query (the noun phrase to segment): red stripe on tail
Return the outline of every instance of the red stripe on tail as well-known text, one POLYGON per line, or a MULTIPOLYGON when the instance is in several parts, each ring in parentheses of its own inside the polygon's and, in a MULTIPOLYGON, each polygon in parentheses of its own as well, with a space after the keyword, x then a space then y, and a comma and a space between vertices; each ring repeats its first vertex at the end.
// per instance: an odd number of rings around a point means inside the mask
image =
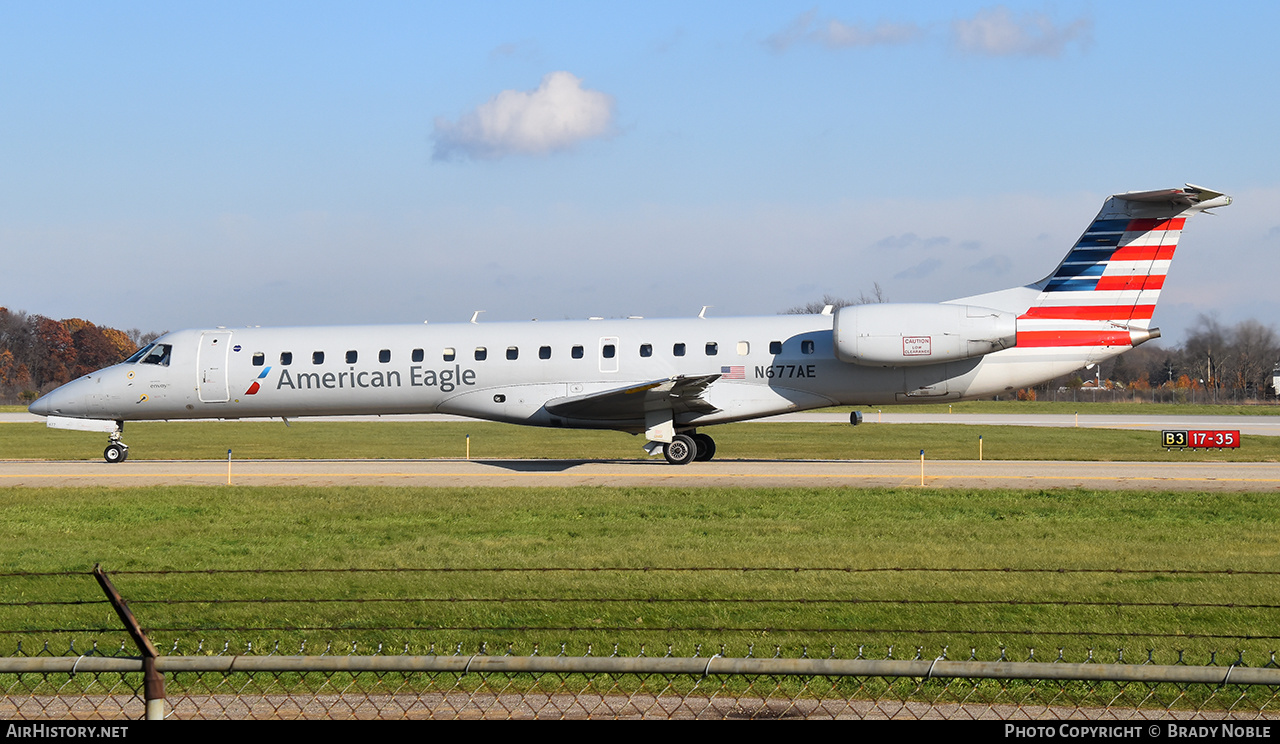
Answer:
POLYGON ((1088 346, 1131 346, 1131 338, 1128 331, 1063 331, 1049 330, 1047 331, 1018 331, 1017 336, 1017 347, 1023 348, 1038 347, 1088 346))
POLYGON ((1055 306, 1043 306, 1031 308, 1018 319, 1060 319, 1107 320, 1151 319, 1155 305, 1145 305, 1055 306))
POLYGON ((1185 218, 1159 219, 1134 219, 1130 221, 1126 228, 1126 232, 1143 232, 1157 230, 1182 230, 1185 222, 1185 218))
POLYGON ((1104 276, 1100 278, 1095 291, 1150 290, 1158 290, 1162 288, 1166 276, 1162 275, 1141 276, 1137 275, 1129 276, 1104 276))
POLYGON ((1167 260, 1172 259, 1177 245, 1129 245, 1117 249, 1111 256, 1109 261, 1134 261, 1167 260))

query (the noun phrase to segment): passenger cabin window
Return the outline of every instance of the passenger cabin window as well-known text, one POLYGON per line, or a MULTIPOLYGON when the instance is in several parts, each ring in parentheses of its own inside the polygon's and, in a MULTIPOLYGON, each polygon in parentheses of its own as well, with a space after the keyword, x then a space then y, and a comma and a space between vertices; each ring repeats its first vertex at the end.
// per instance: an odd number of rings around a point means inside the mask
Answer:
POLYGON ((446 347, 443 351, 443 361, 454 361, 456 357, 456 352, 455 348, 451 347, 446 347))
POLYGON ((476 347, 474 354, 474 359, 477 361, 482 361, 486 360, 487 356, 487 351, 486 347, 476 347))
POLYGON ((347 364, 356 364, 358 359, 358 355, 357 351, 353 350, 348 350, 345 355, 345 359, 347 364))
POLYGON ((741 341, 737 343, 736 348, 737 354, 740 356, 747 356, 750 350, 750 346, 749 342, 745 341, 741 341))
POLYGON ((506 348, 506 358, 509 360, 517 360, 519 352, 518 351, 518 347, 511 346, 506 348))
POLYGON ((801 343, 801 350, 803 354, 811 354, 815 353, 815 344, 813 340, 803 340, 801 343))
POLYGON ((152 364, 162 366, 169 366, 172 345, 166 344, 155 344, 149 348, 146 354, 141 357, 140 362, 144 364, 152 364))
POLYGON ((413 349, 411 354, 412 362, 420 362, 424 361, 424 350, 420 348, 418 349, 413 349))
POLYGON ((775 355, 782 353, 782 341, 771 341, 769 347, 769 353, 775 355))
POLYGON ((574 345, 571 350, 571 354, 572 358, 577 359, 582 359, 584 355, 584 347, 580 345, 574 345))
POLYGON ((539 358, 544 360, 551 359, 551 346, 541 346, 539 350, 539 358))
POLYGON ((262 352, 258 352, 253 354, 252 359, 252 366, 263 366, 265 362, 265 354, 262 352))
POLYGON ((320 365, 324 363, 325 353, 322 351, 315 351, 312 358, 314 365, 320 365))
POLYGON ((651 357, 653 352, 651 344, 641 344, 639 351, 641 357, 651 357))
POLYGON ((391 351, 388 349, 384 349, 379 351, 379 363, 389 363, 391 360, 391 351))
POLYGON ((718 354, 718 344, 715 342, 707 342, 705 346, 705 352, 707 356, 714 356, 718 354))
POLYGON ((605 344, 602 348, 601 352, 604 358, 611 359, 615 357, 616 353, 616 349, 615 345, 611 344, 605 344))
POLYGON ((292 352, 285 351, 287 352, 281 352, 280 357, 280 364, 283 366, 288 366, 292 364, 293 357, 292 352))
POLYGON ((686 352, 686 345, 683 343, 675 343, 673 346, 673 355, 677 357, 683 357, 686 352))

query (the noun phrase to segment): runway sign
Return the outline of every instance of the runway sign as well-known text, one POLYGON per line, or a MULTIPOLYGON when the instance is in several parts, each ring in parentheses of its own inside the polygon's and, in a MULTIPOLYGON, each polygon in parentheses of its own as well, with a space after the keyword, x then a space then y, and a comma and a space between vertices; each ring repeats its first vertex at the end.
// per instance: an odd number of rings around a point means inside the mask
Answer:
POLYGON ((1167 449, 1180 448, 1240 448, 1240 435, 1238 430, 1163 430, 1162 435, 1162 446, 1167 449))

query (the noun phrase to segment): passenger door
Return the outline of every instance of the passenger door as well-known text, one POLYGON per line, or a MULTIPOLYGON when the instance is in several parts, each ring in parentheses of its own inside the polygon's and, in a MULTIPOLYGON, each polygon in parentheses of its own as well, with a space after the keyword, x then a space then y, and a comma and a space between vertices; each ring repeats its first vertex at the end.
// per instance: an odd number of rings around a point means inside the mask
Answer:
POLYGON ((232 333, 228 331, 209 331, 201 334, 197 360, 198 390, 199 399, 203 402, 226 402, 229 398, 227 370, 232 333))

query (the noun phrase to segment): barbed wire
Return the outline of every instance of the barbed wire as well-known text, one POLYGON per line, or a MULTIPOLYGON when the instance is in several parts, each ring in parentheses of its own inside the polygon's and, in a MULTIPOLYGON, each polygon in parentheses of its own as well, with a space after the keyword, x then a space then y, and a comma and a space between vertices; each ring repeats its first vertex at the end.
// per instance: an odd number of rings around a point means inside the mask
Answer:
MULTIPOLYGON (((1100 608, 1110 610, 1172 611, 1221 610, 1264 612, 1280 609, 1280 603, 1046 598, 971 598, 919 599, 907 597, 860 597, 833 590, 834 596, 675 596, 679 591, 629 596, 504 596, 496 592, 486 596, 340 597, 146 597, 148 584, 129 594, 128 605, 145 606, 385 605, 390 606, 570 605, 649 606, 754 606, 776 608, 805 606, 842 607, 939 607, 1100 608)), ((147 624, 147 632, 180 633, 211 632, 386 632, 621 633, 792 633, 848 637, 852 634, 887 634, 993 636, 1042 636, 1086 638, 1206 639, 1263 641, 1280 639, 1280 635, 1248 632, 1194 632, 1185 628, 1170 631, 1094 629, 1059 630, 994 627, 973 622, 978 627, 884 627, 870 616, 858 625, 776 625, 764 614, 747 623, 725 624, 706 623, 678 625, 663 617, 654 625, 601 625, 597 619, 583 626, 579 618, 563 618, 570 622, 539 624, 507 620, 501 624, 456 622, 464 617, 411 618, 416 622, 405 623, 403 617, 377 618, 384 624, 274 624, 270 616, 253 618, 248 624, 174 624, 174 618, 154 618, 165 625, 147 624)), ((869 573, 1030 574, 1253 576, 1280 576, 1280 571, 1212 569, 877 567, 562 567, 414 568, 180 569, 109 571, 110 575, 138 577, 245 575, 384 574, 520 574, 553 572, 690 574, 700 572, 865 574, 869 573)), ((119 627, 95 625, 89 626, 3 629, 1 635, 118 633, 119 627)), ((3 600, 0 608, 76 607, 110 604, 106 599, 3 600)), ((91 572, 68 571, 60 572, 9 572, 2 577, 83 578, 91 572)), ((1270 627, 1271 622, 1244 627, 1270 627)))
MULTIPOLYGON (((158 604, 162 605, 269 604, 381 604, 465 604, 469 603, 488 604, 578 604, 593 603, 632 604, 799 604, 874 605, 1029 606, 1182 609, 1234 609, 1273 610, 1280 609, 1280 604, 1185 602, 1088 601, 1076 600, 991 600, 944 599, 938 600, 844 598, 821 598, 815 597, 771 598, 649 597, 473 597, 263 598, 131 599, 130 605, 158 604)), ((79 605, 108 604, 106 600, 30 601, 0 602, 0 607, 72 606, 79 605)))
MULTIPOLYGON (((1154 569, 1108 568, 929 567, 925 566, 891 567, 751 566, 719 567, 713 566, 683 567, 645 566, 639 567, 560 567, 486 567, 300 568, 112 570, 105 572, 114 576, 250 574, 401 573, 547 573, 556 572, 623 573, 770 572, 795 573, 826 572, 851 574, 896 572, 945 573, 1069 574, 1162 575, 1211 576, 1280 576, 1280 570, 1208 569, 1154 569)), ((0 577, 9 578, 59 577, 92 575, 91 570, 45 572, 0 572, 0 577)))
MULTIPOLYGON (((1035 629, 851 627, 723 626, 647 626, 643 627, 594 625, 537 626, 533 625, 388 625, 368 626, 344 624, 340 625, 282 625, 236 626, 195 625, 183 626, 147 626, 147 633, 228 632, 317 632, 322 631, 377 632, 513 632, 526 633, 549 632, 611 632, 630 633, 661 632, 672 633, 685 632, 754 633, 893 634, 1001 636, 1042 636, 1176 639, 1263 640, 1278 640, 1280 635, 1178 632, 1164 633, 1133 631, 1060 631, 1035 629)), ((122 632, 118 627, 85 627, 81 628, 38 628, 0 631, 0 635, 17 635, 122 632)))

